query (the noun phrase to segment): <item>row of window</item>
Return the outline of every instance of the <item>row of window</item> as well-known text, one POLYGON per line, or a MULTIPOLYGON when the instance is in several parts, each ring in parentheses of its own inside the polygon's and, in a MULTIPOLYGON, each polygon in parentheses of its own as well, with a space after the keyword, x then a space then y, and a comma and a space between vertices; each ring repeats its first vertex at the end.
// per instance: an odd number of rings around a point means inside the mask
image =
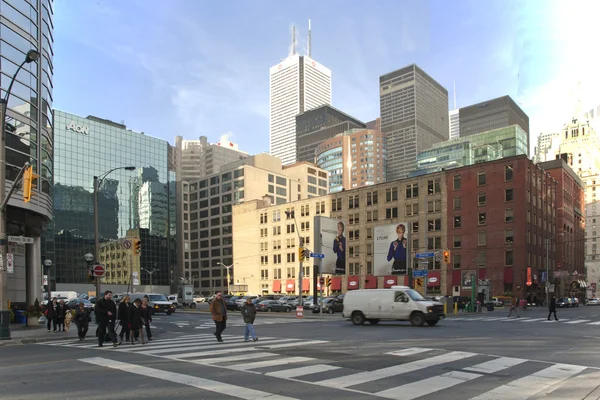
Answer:
MULTIPOLYGON (((282 268, 274 268, 273 271, 272 277, 271 279, 269 275, 270 269, 261 269, 261 273, 260 278, 262 280, 267 280, 272 279, 277 280, 282 279, 296 279, 296 267, 286 267, 286 273, 285 278, 282 272, 282 268)), ((311 267, 306 265, 303 269, 303 277, 310 277, 311 267)), ((264 264, 262 261, 262 256, 261 259, 261 265, 266 265, 266 261, 264 264)))

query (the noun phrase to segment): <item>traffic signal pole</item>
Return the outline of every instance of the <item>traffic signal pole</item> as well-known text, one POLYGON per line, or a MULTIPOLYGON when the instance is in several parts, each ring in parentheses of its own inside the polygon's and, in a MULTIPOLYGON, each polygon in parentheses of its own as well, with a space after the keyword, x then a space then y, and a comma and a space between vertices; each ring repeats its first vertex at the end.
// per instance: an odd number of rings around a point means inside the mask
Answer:
MULTIPOLYGON (((99 255, 100 251, 99 234, 98 208, 98 191, 99 181, 98 176, 94 176, 93 181, 93 192, 94 214, 94 230, 95 250, 94 254, 95 262, 99 263, 100 259, 99 255)), ((95 277, 96 281, 95 283, 96 289, 96 300, 100 300, 101 286, 101 277, 95 277)))

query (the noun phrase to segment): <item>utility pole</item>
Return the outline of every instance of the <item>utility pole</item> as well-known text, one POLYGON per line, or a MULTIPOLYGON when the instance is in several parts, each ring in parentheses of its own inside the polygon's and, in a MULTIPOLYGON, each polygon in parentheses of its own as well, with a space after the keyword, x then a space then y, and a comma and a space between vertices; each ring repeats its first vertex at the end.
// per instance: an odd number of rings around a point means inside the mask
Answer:
MULTIPOLYGON (((221 265, 222 267, 226 268, 227 272, 227 294, 230 294, 230 280, 231 282, 230 275, 230 270, 234 265, 235 264, 227 265, 226 265, 220 262, 218 262, 217 265, 221 265)), ((239 289, 239 286, 238 287, 239 289)))
POLYGON ((155 269, 150 270, 143 268, 140 269, 148 273, 149 274, 150 290, 151 294, 153 289, 152 280, 152 276, 155 272, 159 272, 157 271, 159 270, 155 269))

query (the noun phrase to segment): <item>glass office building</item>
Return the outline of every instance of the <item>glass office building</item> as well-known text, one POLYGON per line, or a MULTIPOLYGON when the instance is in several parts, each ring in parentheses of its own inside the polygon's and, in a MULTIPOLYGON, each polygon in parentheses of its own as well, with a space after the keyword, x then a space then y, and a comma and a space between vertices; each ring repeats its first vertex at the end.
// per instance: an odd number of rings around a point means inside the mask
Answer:
POLYGON ((107 266, 106 283, 129 284, 132 277, 131 268, 135 268, 141 285, 150 283, 149 271, 156 270, 152 277, 152 285, 171 285, 176 261, 176 212, 174 150, 166 141, 128 130, 125 125, 91 116, 85 118, 60 111, 55 111, 55 168, 54 191, 54 221, 45 236, 45 254, 53 263, 51 278, 55 283, 86 283, 88 278, 88 266, 83 257, 85 253, 94 253, 93 198, 93 176, 101 177, 108 171, 119 167, 103 179, 99 191, 99 234, 101 245, 101 262, 107 266), (122 252, 114 251, 127 238, 139 238, 142 242, 142 252, 140 258, 133 261, 122 252), (135 166, 135 171, 127 171, 121 167, 135 166))

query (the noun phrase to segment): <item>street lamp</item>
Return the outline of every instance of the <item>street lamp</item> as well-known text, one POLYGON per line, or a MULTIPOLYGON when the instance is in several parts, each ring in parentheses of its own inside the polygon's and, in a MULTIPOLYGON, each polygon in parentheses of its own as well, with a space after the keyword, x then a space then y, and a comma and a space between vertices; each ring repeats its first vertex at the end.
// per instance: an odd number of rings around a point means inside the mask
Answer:
MULTIPOLYGON (((0 194, 0 198, 2 206, 0 210, 0 340, 7 340, 11 338, 9 322, 10 318, 10 312, 8 309, 8 276, 4 266, 6 265, 5 259, 8 252, 6 209, 10 196, 15 187, 14 183, 7 197, 5 185, 6 165, 6 114, 9 100, 13 84, 18 74, 24 65, 37 60, 41 54, 37 51, 32 49, 27 52, 25 60, 21 63, 12 77, 4 98, 0 99, 0 194)), ((15 183, 19 180, 24 169, 23 168, 15 180, 15 183)))
POLYGON ((549 253, 549 242, 559 236, 563 236, 564 232, 555 235, 546 239, 546 304, 549 305, 549 253))
POLYGON ((217 265, 220 265, 226 268, 227 270, 227 294, 230 294, 230 270, 234 265, 235 264, 227 265, 226 265, 220 262, 218 262, 217 265))
MULTIPOLYGON (((94 206, 93 204, 94 214, 94 227, 95 249, 95 256, 96 262, 99 262, 100 244, 99 240, 98 205, 98 194, 99 188, 105 178, 111 173, 117 170, 122 169, 129 171, 133 171, 137 168, 133 166, 127 166, 125 167, 118 167, 114 168, 103 174, 99 177, 94 175, 93 190, 93 198, 94 206)), ((96 276, 96 298, 99 299, 101 290, 101 278, 96 276)))
POLYGON ((152 276, 154 273, 160 271, 156 269, 149 270, 144 268, 141 268, 141 270, 147 272, 149 274, 150 280, 150 293, 152 293, 152 276))
POLYGON ((45 267, 45 272, 47 283, 47 296, 49 302, 51 298, 50 279, 50 267, 52 266, 52 262, 50 259, 46 259, 43 263, 45 267))

